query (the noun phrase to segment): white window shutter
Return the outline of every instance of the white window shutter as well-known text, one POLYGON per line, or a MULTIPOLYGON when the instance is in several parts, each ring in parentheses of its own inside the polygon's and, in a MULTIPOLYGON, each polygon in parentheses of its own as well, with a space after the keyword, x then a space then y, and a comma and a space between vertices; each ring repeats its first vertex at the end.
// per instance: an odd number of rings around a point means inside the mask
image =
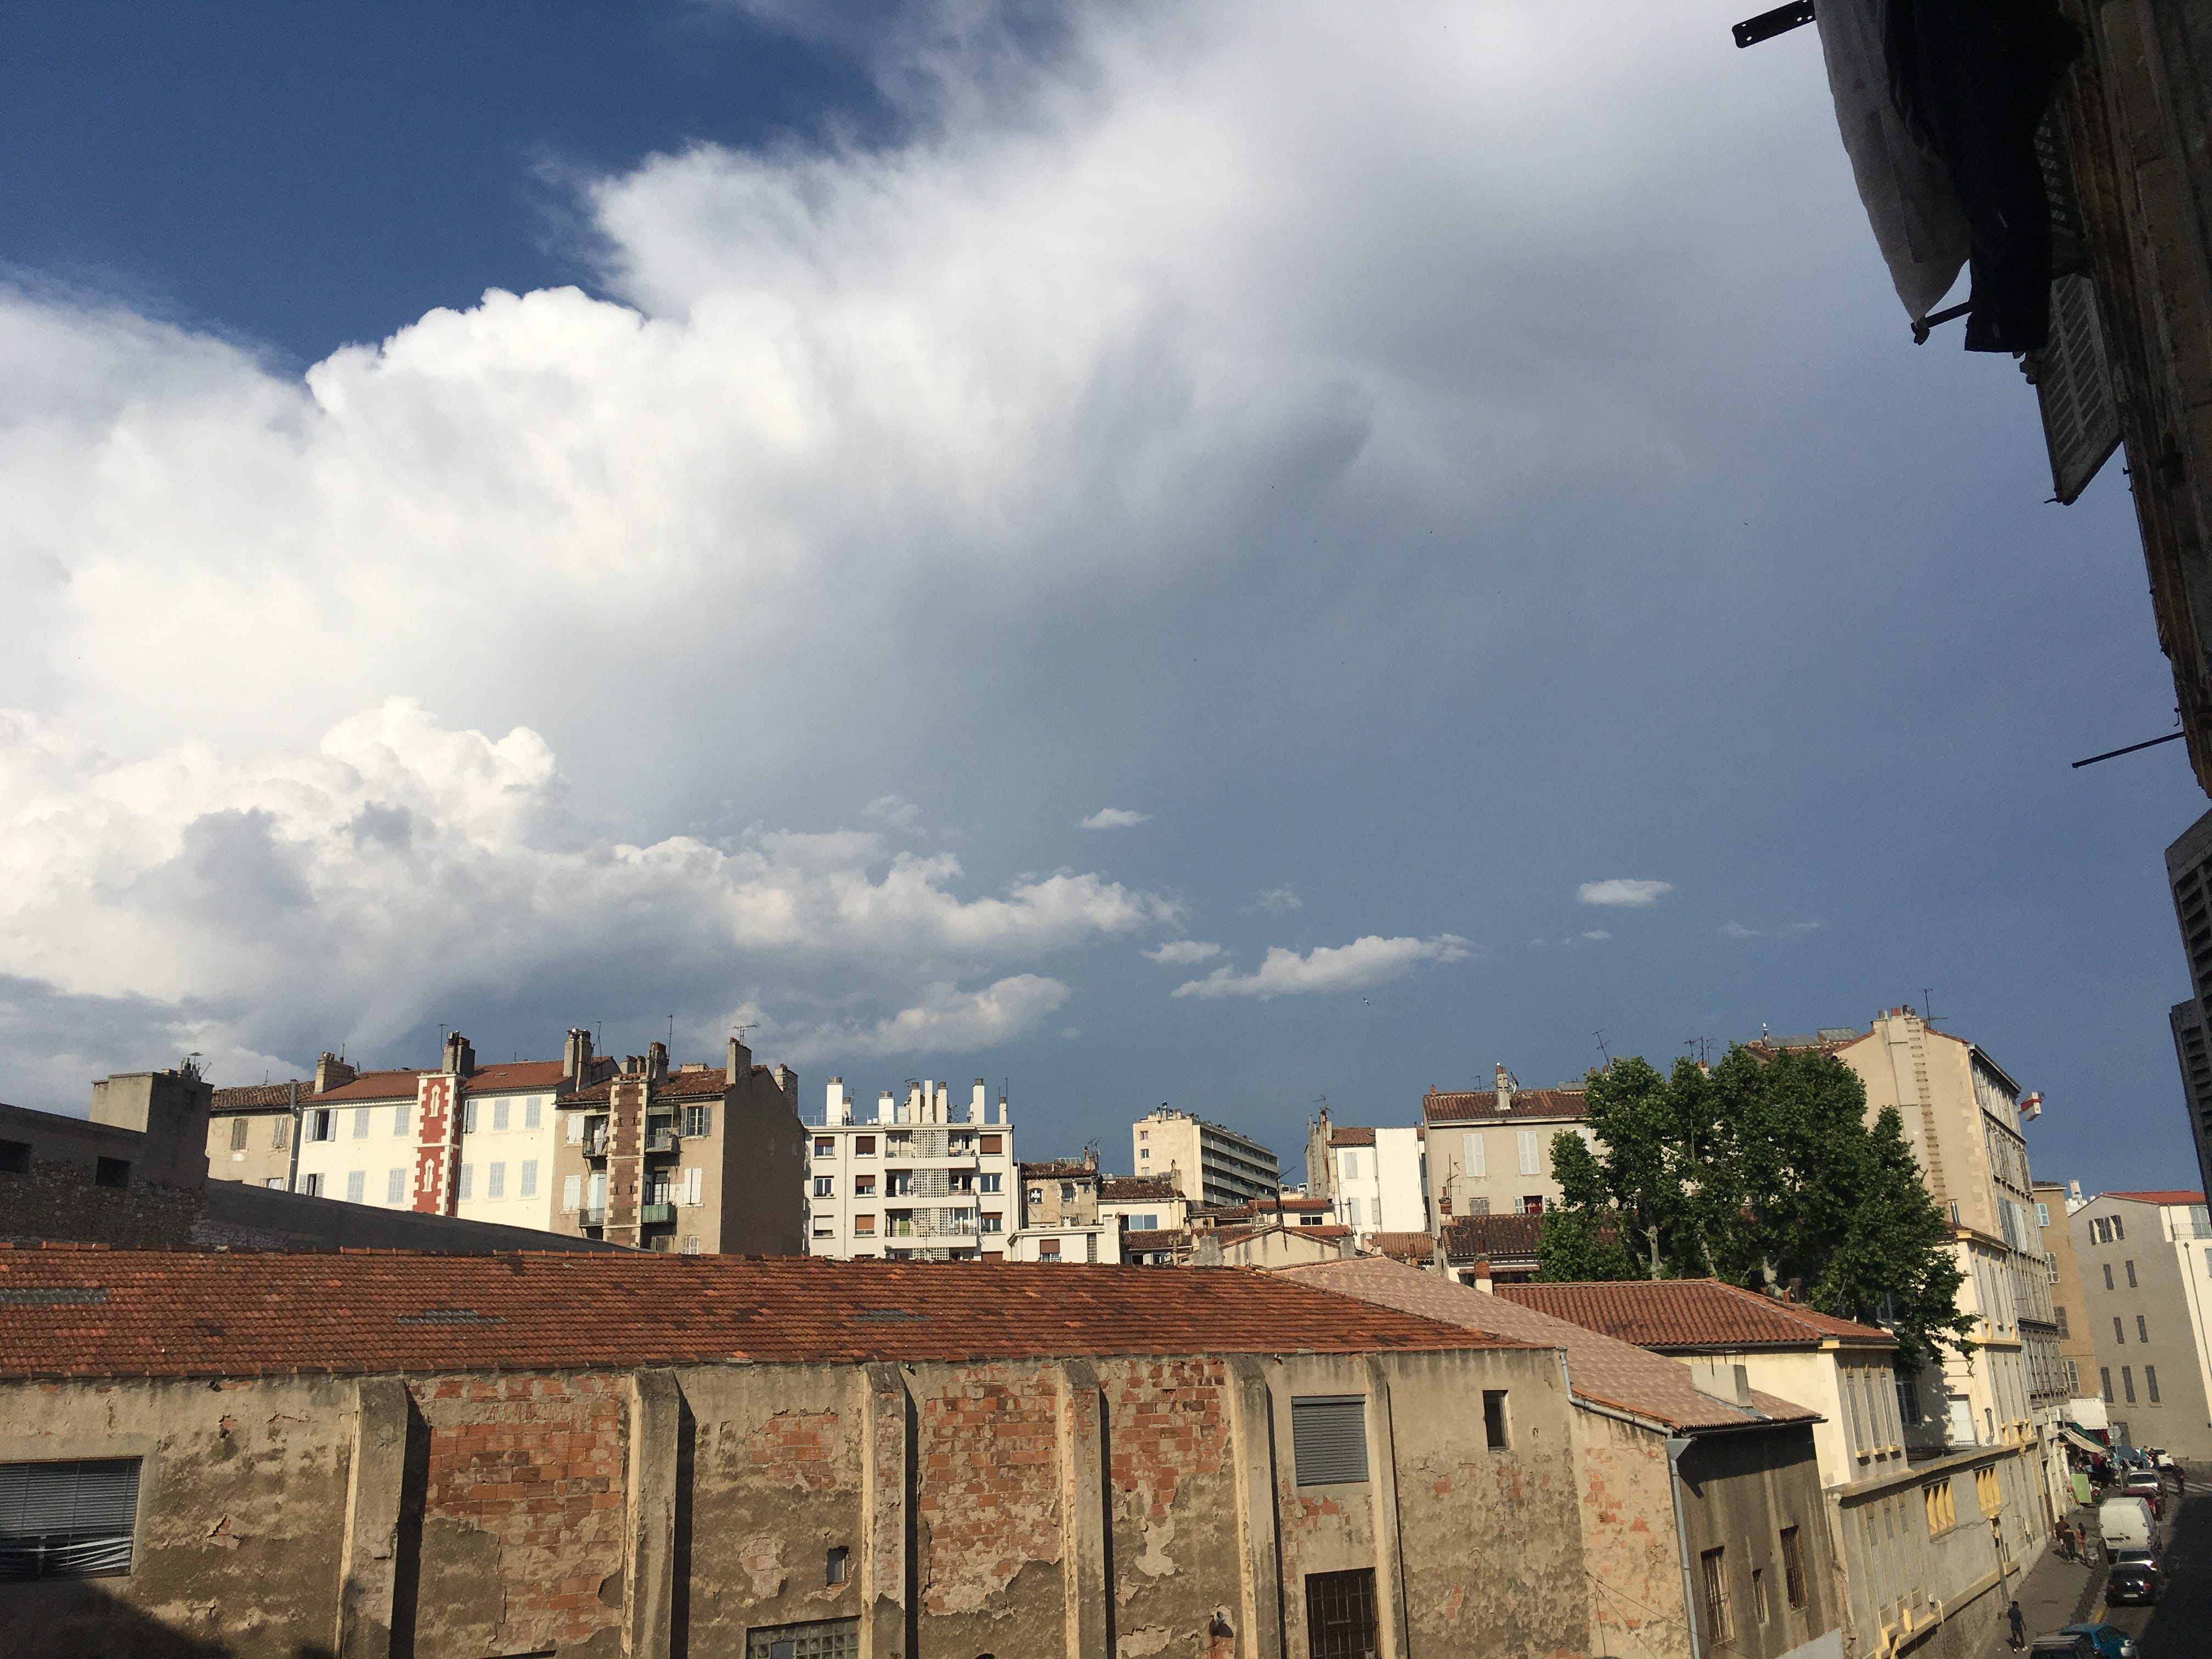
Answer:
POLYGON ((1463 1134, 1463 1153, 1466 1175, 1472 1177, 1485 1177, 1486 1174, 1484 1138, 1480 1132, 1468 1132, 1463 1134))
POLYGON ((566 1140, 568 1144, 574 1145, 580 1144, 584 1137, 584 1115, 579 1111, 571 1111, 566 1116, 566 1140))
POLYGON ((564 1178, 562 1194, 562 1210, 572 1212, 581 1207, 581 1191, 582 1177, 578 1175, 570 1175, 564 1178))
POLYGON ((702 1168, 695 1166, 685 1170, 686 1194, 686 1204, 696 1207, 703 1202, 702 1194, 703 1171, 702 1168))

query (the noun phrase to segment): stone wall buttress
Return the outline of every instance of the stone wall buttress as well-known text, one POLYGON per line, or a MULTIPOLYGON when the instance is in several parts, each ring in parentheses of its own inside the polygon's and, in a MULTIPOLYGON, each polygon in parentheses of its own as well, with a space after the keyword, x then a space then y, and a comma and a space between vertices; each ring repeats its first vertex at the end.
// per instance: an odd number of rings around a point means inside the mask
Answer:
POLYGON ((404 1384, 396 1377, 370 1377, 359 1382, 354 1417, 335 1645, 339 1659, 388 1659, 393 1649, 400 1511, 404 1495, 410 1402, 404 1384))
POLYGON ((681 1401, 673 1370, 657 1369, 638 1372, 633 1378, 629 1404, 628 1527, 625 1596, 629 1624, 628 1653, 635 1659, 671 1659, 672 1650, 678 1468, 681 1401))
POLYGON ((915 1518, 913 1506, 913 1433, 910 1401, 902 1372, 896 1364, 870 1364, 863 1373, 866 1402, 862 1411, 863 1529, 860 1579, 862 1659, 908 1659, 914 1614, 915 1518))
POLYGON ((1112 1651, 1111 1587, 1108 1571, 1103 1400, 1097 1371, 1087 1362, 1068 1361, 1060 1365, 1059 1456, 1066 1659, 1081 1659, 1112 1651))
POLYGON ((1275 1497, 1277 1487, 1273 1425, 1273 1403, 1263 1360, 1236 1355, 1229 1359, 1240 1565, 1240 1619, 1237 1639, 1239 1659, 1275 1659, 1284 1653, 1283 1591, 1275 1497))

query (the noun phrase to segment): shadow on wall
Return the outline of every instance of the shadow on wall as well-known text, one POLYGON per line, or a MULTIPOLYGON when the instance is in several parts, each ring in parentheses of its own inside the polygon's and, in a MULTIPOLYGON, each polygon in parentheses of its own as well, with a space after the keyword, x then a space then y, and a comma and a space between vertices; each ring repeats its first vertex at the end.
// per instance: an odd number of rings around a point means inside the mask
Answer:
MULTIPOLYGON (((106 1589, 100 1579, 67 1579, 7 1584, 5 1614, 0 1616, 0 1659, 82 1659, 95 1653, 102 1659, 236 1659, 238 1650, 222 1641, 197 1638, 148 1615, 106 1589)), ((335 1659, 335 1650, 320 1643, 303 1642, 286 1650, 289 1659, 335 1659)))

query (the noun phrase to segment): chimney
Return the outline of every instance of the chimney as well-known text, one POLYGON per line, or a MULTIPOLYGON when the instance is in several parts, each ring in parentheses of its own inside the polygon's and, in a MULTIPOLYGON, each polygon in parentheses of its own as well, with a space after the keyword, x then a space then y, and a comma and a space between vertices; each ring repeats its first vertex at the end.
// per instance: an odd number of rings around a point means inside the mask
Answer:
POLYGON ((1496 1108, 1500 1114, 1510 1111, 1516 1081, 1510 1072, 1502 1063, 1495 1066, 1496 1108))
POLYGON ((984 1079, 978 1078, 974 1080, 968 1121, 974 1123, 982 1123, 988 1121, 988 1091, 984 1079))
POLYGON ((1086 1169, 1093 1172, 1097 1170, 1098 1161, 1098 1151, 1095 1146, 1087 1146, 1085 1150, 1083 1160, 1086 1169))
POLYGON ((793 1115, 798 1115, 799 1081, 799 1075, 781 1062, 773 1068, 771 1075, 778 1089, 785 1097, 793 1115))
POLYGON ((669 1072, 669 1051, 665 1043, 658 1040, 649 1042, 646 1058, 646 1072, 650 1079, 656 1082, 665 1080, 669 1072))
POLYGON ((1693 1387, 1705 1395, 1744 1409, 1751 1407, 1751 1393, 1746 1365, 1720 1360, 1692 1360, 1691 1368, 1693 1387))
POLYGON ((877 1122, 883 1124, 890 1124, 896 1121, 896 1098, 891 1091, 884 1090, 880 1092, 878 1104, 877 1122))
POLYGON ((1493 1293, 1494 1287, 1491 1263, 1486 1255, 1475 1258, 1471 1267, 1473 1287, 1484 1293, 1493 1293))
POLYGON ((850 1123, 852 1120, 852 1103, 847 1096, 841 1078, 833 1077, 827 1083, 825 1102, 825 1123, 831 1125, 850 1123))
POLYGON ((472 1047, 463 1035, 456 1030, 447 1034, 441 1068, 449 1074, 465 1077, 474 1073, 476 1066, 472 1047))
POLYGON ((749 1077, 752 1062, 750 1051, 739 1036, 732 1036, 728 1041, 726 1056, 726 1088, 736 1088, 743 1086, 749 1077))
POLYGON ((325 1050, 318 1057, 313 1092, 319 1094, 355 1080, 357 1075, 357 1069, 325 1050))
POLYGON ((563 1054, 563 1079, 574 1087, 584 1087, 592 1081, 592 1042, 589 1030, 570 1027, 566 1035, 563 1054))
POLYGON ((996 1121, 1003 1126, 1009 1121, 1007 1097, 1002 1092, 998 1098, 997 1116, 996 1121))

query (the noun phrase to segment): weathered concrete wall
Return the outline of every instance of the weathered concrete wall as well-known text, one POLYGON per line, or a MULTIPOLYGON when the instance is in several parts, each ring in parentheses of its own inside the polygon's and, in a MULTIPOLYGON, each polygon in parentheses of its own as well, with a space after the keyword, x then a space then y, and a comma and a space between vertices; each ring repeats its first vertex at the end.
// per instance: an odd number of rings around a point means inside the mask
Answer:
MULTIPOLYGON (((1704 1552, 1723 1547, 1732 1637, 1725 1651, 1745 1659, 1779 1659, 1828 1639, 1840 1655, 1843 1610, 1815 1448, 1809 1425, 1698 1437, 1679 1461, 1685 1529, 1693 1570, 1704 1552), (1795 1527, 1804 1565, 1805 1606, 1790 1607, 1780 1538, 1783 1528, 1795 1527), (1767 1616, 1759 1619, 1753 1571, 1764 1586, 1767 1616)), ((1700 1583, 1698 1616, 1703 1652, 1723 1651, 1705 1621, 1700 1583)))
POLYGON ((1591 1650, 1619 1659, 1689 1659, 1690 1649, 1679 1539, 1675 1528, 1665 1433, 1587 1409, 1576 1410, 1573 1428, 1591 1620, 1591 1650))
POLYGON ((853 1616, 869 1656, 1304 1656, 1304 1575, 1359 1568, 1374 1572, 1383 1654, 1559 1659, 1588 1651, 1586 1591, 1566 1399, 1555 1353, 1499 1349, 1407 1354, 687 1367, 659 1371, 181 1383, 13 1385, 0 1392, 9 1458, 137 1455, 145 1459, 137 1570, 125 1577, 9 1587, 40 1618, 0 1620, 0 1656, 223 1650, 239 1659, 297 1659, 301 1653, 665 1655, 740 1653, 750 1629, 853 1616), (1291 1401, 1310 1394, 1365 1397, 1369 1480, 1300 1488, 1291 1465, 1291 1401), (1482 1435, 1481 1389, 1508 1391, 1513 1443, 1493 1451, 1482 1435))

